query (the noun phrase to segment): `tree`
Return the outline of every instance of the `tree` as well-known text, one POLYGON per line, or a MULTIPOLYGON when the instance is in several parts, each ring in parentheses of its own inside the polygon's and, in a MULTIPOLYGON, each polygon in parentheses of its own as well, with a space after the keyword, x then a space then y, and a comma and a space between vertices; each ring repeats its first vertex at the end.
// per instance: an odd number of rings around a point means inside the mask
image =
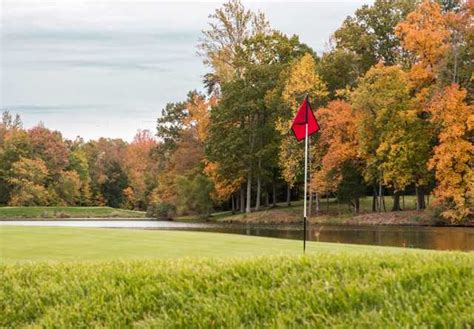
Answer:
MULTIPOLYGON (((180 140, 181 134, 184 128, 184 122, 188 114, 186 107, 186 102, 179 102, 177 103, 168 103, 162 111, 161 116, 157 120, 157 136, 161 142, 158 149, 163 160, 166 161, 175 149, 178 142, 180 140)), ((192 93, 188 94, 189 97, 192 93)))
POLYGON ((254 13, 249 10, 246 10, 239 0, 231 0, 223 4, 221 8, 216 9, 214 13, 209 16, 210 21, 208 30, 202 31, 203 36, 198 47, 199 53, 204 59, 204 63, 208 65, 212 68, 213 72, 206 76, 205 83, 210 91, 224 83, 233 79, 235 74, 239 74, 240 69, 235 61, 237 48, 241 46, 246 39, 252 36, 260 33, 264 34, 270 31, 268 22, 263 13, 258 12, 254 13))
POLYGON ((126 174, 124 170, 118 162, 114 161, 106 163, 105 170, 106 179, 101 185, 101 193, 107 205, 111 207, 117 208, 121 207, 124 201, 124 197, 123 193, 124 189, 128 186, 128 179, 126 174))
POLYGON ((241 75, 222 85, 222 94, 218 104, 211 109, 209 135, 206 141, 206 149, 207 163, 211 166, 208 170, 216 170, 211 175, 221 182, 230 182, 232 187, 240 183, 246 183, 246 197, 242 185, 240 198, 242 211, 245 206, 247 212, 251 211, 251 199, 252 185, 256 180, 257 188, 255 202, 256 209, 260 206, 261 190, 266 178, 272 176, 277 163, 275 156, 278 145, 279 135, 275 129, 274 123, 278 114, 277 106, 272 106, 279 96, 274 91, 278 83, 281 72, 296 58, 300 57, 308 48, 300 43, 296 37, 289 38, 277 32, 265 35, 259 34, 244 41, 237 51, 237 56, 235 60, 242 68, 241 75))
POLYGON ((437 78, 443 61, 449 49, 449 42, 450 32, 447 27, 445 19, 438 4, 429 0, 425 0, 412 12, 402 21, 396 27, 396 34, 401 40, 402 47, 416 55, 416 60, 410 69, 410 77, 413 83, 413 87, 419 90, 435 82, 437 78))
POLYGON ((137 209, 145 210, 148 202, 148 196, 156 184, 157 167, 156 162, 153 156, 153 152, 157 147, 157 143, 151 132, 147 130, 138 131, 131 144, 127 145, 125 153, 124 167, 127 174, 129 187, 126 194, 132 208, 137 209))
POLYGON ((302 145, 297 142, 290 132, 291 124, 300 104, 307 94, 311 100, 316 100, 321 103, 328 94, 325 85, 316 72, 316 65, 314 57, 308 53, 295 61, 289 69, 287 75, 283 75, 284 83, 281 98, 285 105, 276 123, 276 127, 281 136, 281 142, 279 152, 279 164, 282 171, 283 178, 290 188, 294 185, 301 172, 304 153, 302 150, 302 145))
POLYGON ((474 206, 474 146, 473 141, 469 139, 469 133, 474 132, 474 107, 465 103, 467 91, 453 84, 437 94, 430 103, 429 110, 432 116, 430 120, 437 126, 439 143, 434 149, 434 153, 429 163, 429 167, 436 170, 436 179, 438 184, 434 191, 438 201, 444 204, 446 208, 441 215, 452 222, 458 222, 470 215, 470 208, 474 206))
POLYGON ((51 176, 52 180, 57 179, 62 171, 68 166, 68 148, 62 137, 61 133, 57 131, 50 131, 41 124, 32 128, 28 132, 33 153, 34 156, 43 160, 46 164, 51 176))
POLYGON ((179 176, 190 178, 202 173, 204 166, 204 141, 207 137, 209 124, 209 115, 210 107, 216 103, 216 97, 211 97, 208 99, 201 94, 194 91, 189 93, 186 101, 172 106, 167 106, 162 117, 158 119, 158 137, 163 139, 163 143, 157 145, 159 150, 167 150, 166 154, 160 151, 159 156, 160 172, 157 178, 157 185, 153 190, 151 198, 156 206, 160 204, 176 204, 180 202, 175 178, 179 176))
POLYGON ((7 129, 3 137, 2 143, 0 146, 0 204, 7 204, 9 201, 13 187, 9 180, 11 167, 15 162, 19 161, 21 157, 30 158, 32 155, 32 149, 29 136, 25 130, 16 128, 12 129, 12 126, 6 125, 7 129))
POLYGON ((2 111, 2 120, 0 123, 0 147, 3 145, 6 133, 9 131, 22 129, 23 124, 20 117, 17 113, 14 118, 11 113, 7 110, 2 111))
POLYGON ((365 186, 361 183, 362 179, 363 161, 359 156, 358 151, 358 139, 357 130, 359 122, 359 117, 354 114, 351 107, 347 102, 341 101, 331 101, 327 107, 318 109, 318 118, 321 128, 320 134, 315 148, 317 152, 324 152, 315 159, 320 157, 319 166, 314 166, 316 170, 311 181, 311 189, 317 192, 322 193, 332 191, 337 192, 338 199, 343 202, 346 202, 353 206, 355 211, 359 212, 359 199, 365 192, 365 186))
POLYGON ((201 174, 199 174, 192 177, 178 176, 176 177, 177 193, 178 197, 177 200, 177 209, 178 213, 185 214, 193 213, 201 216, 204 218, 208 217, 212 208, 212 203, 211 194, 213 190, 213 185, 209 178, 201 174))
POLYGON ((70 206, 74 206, 80 204, 81 200, 81 191, 82 183, 79 174, 75 171, 62 171, 59 178, 55 185, 55 190, 58 196, 66 205, 70 206))
POLYGON ((78 147, 70 151, 69 158, 69 162, 68 171, 73 171, 77 173, 80 180, 80 200, 77 202, 81 205, 89 205, 91 201, 91 180, 89 170, 89 165, 86 152, 84 151, 82 147, 78 147))
POLYGON ((334 48, 327 52, 324 52, 317 66, 317 72, 320 76, 327 86, 330 99, 336 99, 339 94, 347 89, 349 90, 355 87, 358 79, 361 74, 363 74, 360 69, 360 57, 356 54, 354 52, 338 48, 334 48))
POLYGON ((31 159, 23 157, 20 157, 20 159, 12 165, 9 177, 9 182, 12 186, 12 191, 9 204, 12 206, 42 206, 50 204, 52 196, 50 194, 45 185, 49 175, 48 169, 44 161, 40 159, 31 159))
POLYGON ((356 54, 359 59, 359 71, 361 75, 368 71, 370 67, 380 62, 390 65, 405 63, 410 60, 407 55, 400 46, 400 41, 395 34, 394 27, 401 21, 415 8, 417 1, 409 0, 376 0, 372 6, 365 5, 356 11, 354 16, 347 17, 342 25, 334 34, 335 48, 345 50, 356 54))
POLYGON ((397 66, 384 66, 379 64, 367 72, 352 95, 353 109, 359 114, 361 118, 358 130, 359 138, 359 153, 366 163, 364 170, 364 177, 366 182, 374 186, 379 185, 379 209, 383 204, 382 185, 394 187, 397 193, 403 190, 408 183, 412 183, 421 186, 426 184, 426 175, 425 164, 428 159, 427 149, 423 146, 429 143, 430 137, 423 134, 428 132, 423 129, 423 125, 416 127, 420 124, 416 117, 416 111, 410 112, 412 104, 410 91, 405 73, 397 66))
POLYGON ((82 147, 87 156, 91 181, 91 187, 94 203, 98 205, 106 205, 114 207, 120 206, 123 200, 123 191, 128 185, 128 180, 123 162, 125 157, 126 147, 126 143, 120 139, 110 139, 102 138, 87 143, 82 147))

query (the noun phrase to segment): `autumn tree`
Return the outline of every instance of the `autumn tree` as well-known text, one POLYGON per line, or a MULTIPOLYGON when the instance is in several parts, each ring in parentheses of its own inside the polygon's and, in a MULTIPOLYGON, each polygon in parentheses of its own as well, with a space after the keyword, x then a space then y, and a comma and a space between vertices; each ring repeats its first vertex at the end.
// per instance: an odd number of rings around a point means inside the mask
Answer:
POLYGON ((52 131, 44 127, 45 126, 41 124, 28 130, 28 132, 30 139, 33 155, 43 160, 46 164, 52 179, 58 178, 62 170, 66 168, 68 164, 68 148, 60 132, 56 131, 52 131))
MULTIPOLYGON (((430 135, 426 136, 427 131, 416 117, 417 111, 411 111, 412 101, 405 73, 398 66, 388 66, 378 65, 367 72, 352 95, 353 109, 362 117, 358 128, 359 140, 359 151, 366 164, 364 170, 364 176, 367 183, 374 186, 374 195, 378 184, 378 191, 379 201, 375 208, 383 206, 383 186, 394 187, 396 195, 409 184, 420 186, 426 185, 426 165, 430 151, 424 146, 429 145, 430 135)), ((394 209, 398 210, 399 206, 394 209)))
POLYGON ((14 163, 20 160, 21 157, 30 158, 32 155, 32 149, 28 133, 22 129, 15 128, 9 125, 3 125, 5 131, 0 146, 0 204, 7 204, 10 199, 13 187, 9 180, 11 167, 14 163))
POLYGON ((456 85, 452 85, 439 92, 433 99, 430 104, 429 110, 432 115, 430 119, 436 126, 438 131, 438 144, 434 149, 434 153, 429 163, 429 167, 435 170, 438 185, 434 191, 438 202, 443 203, 446 207, 441 216, 452 222, 459 222, 470 214, 474 205, 474 147, 473 140, 468 137, 474 130, 474 107, 465 102, 467 92, 456 85))
MULTIPOLYGON (((158 121, 157 130, 157 136, 162 141, 157 147, 159 155, 160 172, 157 178, 157 185, 151 195, 152 203, 156 205, 161 204, 180 205, 179 212, 186 212, 185 206, 191 204, 183 201, 182 189, 178 191, 178 182, 183 186, 194 186, 194 175, 201 175, 205 166, 204 155, 204 141, 208 133, 210 108, 216 101, 215 97, 207 98, 201 94, 194 91, 189 93, 186 101, 167 105, 158 121)), ((189 188, 188 192, 197 191, 189 188)), ((186 197, 193 198, 193 194, 186 197)))
POLYGON ((148 195, 155 186, 156 182, 157 169, 156 160, 154 157, 154 152, 157 146, 156 138, 147 130, 142 131, 138 131, 133 140, 130 144, 126 146, 124 163, 124 167, 128 178, 128 189, 125 193, 125 199, 129 201, 132 208, 137 209, 145 210, 148 203, 148 195))
POLYGON ((264 34, 270 31, 269 24, 263 13, 259 12, 255 13, 249 10, 245 9, 240 0, 229 0, 209 16, 209 29, 201 31, 203 35, 198 46, 199 53, 203 58, 205 64, 211 67, 212 72, 206 75, 204 82, 209 91, 213 91, 220 85, 233 79, 235 74, 240 75, 241 68, 235 60, 237 55, 237 49, 242 46, 243 42, 250 37, 257 34, 264 34))
POLYGON ((286 75, 282 75, 284 80, 281 99, 284 106, 276 123, 276 127, 281 136, 281 142, 279 150, 279 164, 282 171, 282 175, 288 186, 287 200, 289 203, 289 197, 290 189, 296 182, 301 173, 304 154, 302 150, 302 144, 297 142, 294 137, 290 132, 291 124, 300 104, 307 94, 313 102, 313 106, 322 103, 328 94, 324 83, 320 78, 316 71, 316 63, 314 58, 309 52, 295 61, 288 70, 286 75))
POLYGON ((365 186, 363 183, 362 173, 364 166, 363 159, 359 158, 358 147, 358 136, 357 132, 359 121, 359 117, 353 113, 351 106, 347 102, 341 101, 332 101, 324 108, 320 108, 317 112, 319 121, 321 128, 320 135, 318 139, 317 148, 325 151, 321 156, 320 165, 315 168, 311 182, 311 189, 320 193, 337 192, 337 196, 340 201, 346 202, 352 206, 356 212, 359 212, 360 205, 359 198, 365 194, 365 186))
POLYGON ((9 177, 9 182, 12 186, 12 192, 9 204, 13 206, 42 206, 49 205, 53 196, 51 194, 45 186, 47 180, 49 175, 48 169, 45 162, 40 159, 32 159, 20 157, 20 159, 12 165, 9 177))
POLYGON ((450 32, 447 27, 445 18, 441 12, 441 8, 436 2, 425 0, 401 22, 395 27, 396 35, 400 38, 402 47, 416 56, 415 62, 410 69, 410 77, 414 88, 420 90, 435 82, 438 77, 440 70, 449 49, 449 42, 450 32))

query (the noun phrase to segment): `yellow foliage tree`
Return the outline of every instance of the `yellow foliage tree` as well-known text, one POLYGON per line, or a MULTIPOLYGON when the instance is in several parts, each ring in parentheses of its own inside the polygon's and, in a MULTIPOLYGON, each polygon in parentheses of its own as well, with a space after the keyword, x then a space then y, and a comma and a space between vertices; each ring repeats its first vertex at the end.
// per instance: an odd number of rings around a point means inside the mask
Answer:
POLYGON ((325 84, 321 79, 316 72, 316 64, 312 55, 307 53, 295 62, 290 68, 284 86, 282 94, 282 99, 289 111, 288 115, 282 116, 275 125, 282 136, 282 139, 279 151, 279 161, 284 180, 291 186, 293 186, 302 167, 302 160, 304 156, 300 146, 290 132, 291 124, 300 104, 307 94, 311 100, 324 99, 328 94, 325 84))

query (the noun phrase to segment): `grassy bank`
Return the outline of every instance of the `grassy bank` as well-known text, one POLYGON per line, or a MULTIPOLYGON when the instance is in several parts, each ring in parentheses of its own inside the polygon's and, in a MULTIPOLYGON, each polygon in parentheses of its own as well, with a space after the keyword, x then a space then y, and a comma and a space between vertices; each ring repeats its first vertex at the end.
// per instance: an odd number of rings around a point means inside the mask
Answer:
MULTIPOLYGON (((187 257, 241 257, 275 255, 300 255, 302 251, 302 241, 214 233, 173 231, 154 231, 119 229, 66 228, 56 227, 20 227, 0 226, 0 237, 1 263, 33 261, 69 261, 128 260, 169 259, 187 257)), ((313 253, 329 251, 336 252, 376 252, 382 250, 388 252, 400 252, 407 249, 396 248, 328 243, 320 243, 308 242, 307 247, 308 253, 313 253)))
POLYGON ((130 210, 119 209, 108 207, 0 207, 0 220, 11 219, 16 219, 27 218, 32 219, 39 218, 37 219, 50 218, 59 218, 63 219, 68 218, 145 218, 145 212, 134 211, 130 210))
POLYGON ((341 252, 337 254, 323 252, 312 256, 292 256, 221 260, 214 259, 202 260, 189 259, 162 261, 142 261, 67 263, 52 263, 0 265, 2 284, 0 288, 0 326, 15 327, 30 325, 41 327, 182 327, 313 327, 404 327, 413 326, 436 327, 469 327, 474 325, 474 262, 471 254, 437 252, 388 254, 383 253, 359 254, 341 252))
MULTIPOLYGON (((335 198, 325 199, 321 199, 319 212, 316 212, 316 206, 313 204, 311 215, 309 219, 311 223, 326 224, 389 224, 428 225, 437 224, 429 212, 415 211, 416 205, 414 196, 408 196, 404 197, 403 207, 404 211, 392 212, 390 211, 393 205, 393 198, 389 196, 385 200, 387 212, 375 213, 372 212, 372 197, 361 198, 360 203, 360 214, 355 214, 352 208, 345 204, 339 203, 335 198)), ((289 206, 285 203, 278 203, 276 208, 268 207, 264 207, 259 211, 255 211, 249 214, 243 213, 232 214, 231 212, 223 212, 214 214, 208 219, 212 221, 240 223, 297 223, 302 221, 302 213, 303 201, 295 201, 289 206)), ((182 217, 177 220, 197 220, 197 218, 187 217, 182 217)))

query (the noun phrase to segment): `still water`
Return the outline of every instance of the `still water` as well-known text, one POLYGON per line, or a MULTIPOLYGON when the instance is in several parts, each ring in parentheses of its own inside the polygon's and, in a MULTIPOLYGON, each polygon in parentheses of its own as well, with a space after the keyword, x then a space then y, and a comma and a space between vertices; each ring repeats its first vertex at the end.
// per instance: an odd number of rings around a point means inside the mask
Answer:
MULTIPOLYGON (((371 225, 364 226, 310 225, 307 232, 307 239, 315 241, 390 246, 443 250, 453 250, 474 251, 474 227, 435 227, 413 226, 391 226, 371 225)), ((0 222, 0 226, 5 225, 44 226, 79 227, 93 227, 126 228, 160 230, 176 230, 213 232, 239 234, 291 239, 302 239, 303 235, 302 225, 259 225, 237 224, 195 223, 190 223, 159 221, 129 221, 105 220, 83 221, 58 221, 8 221, 0 222)))

